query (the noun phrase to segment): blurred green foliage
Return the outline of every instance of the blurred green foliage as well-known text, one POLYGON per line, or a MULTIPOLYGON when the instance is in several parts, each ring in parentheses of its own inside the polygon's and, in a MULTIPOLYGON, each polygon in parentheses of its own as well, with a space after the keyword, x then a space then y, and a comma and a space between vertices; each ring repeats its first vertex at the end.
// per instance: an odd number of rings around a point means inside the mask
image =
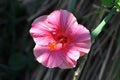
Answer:
POLYGON ((120 8, 120 0, 115 0, 115 5, 119 10, 120 8))
POLYGON ((101 0, 102 4, 107 7, 111 7, 115 6, 116 8, 120 9, 120 0, 101 0))
POLYGON ((101 0, 102 4, 107 7, 113 7, 114 5, 114 1, 116 0, 101 0))

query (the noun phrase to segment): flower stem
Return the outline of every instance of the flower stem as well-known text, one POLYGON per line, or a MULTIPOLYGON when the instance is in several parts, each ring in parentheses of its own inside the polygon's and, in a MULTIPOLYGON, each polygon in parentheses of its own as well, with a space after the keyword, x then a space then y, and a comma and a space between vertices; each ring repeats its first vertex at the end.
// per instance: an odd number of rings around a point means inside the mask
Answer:
POLYGON ((99 35, 106 23, 110 20, 112 16, 115 12, 116 11, 116 7, 113 7, 111 11, 109 13, 101 22, 92 32, 91 35, 94 40, 98 35, 99 35))
POLYGON ((87 59, 88 55, 84 55, 81 60, 80 64, 77 68, 74 74, 73 79, 74 80, 78 80, 83 69, 87 59))

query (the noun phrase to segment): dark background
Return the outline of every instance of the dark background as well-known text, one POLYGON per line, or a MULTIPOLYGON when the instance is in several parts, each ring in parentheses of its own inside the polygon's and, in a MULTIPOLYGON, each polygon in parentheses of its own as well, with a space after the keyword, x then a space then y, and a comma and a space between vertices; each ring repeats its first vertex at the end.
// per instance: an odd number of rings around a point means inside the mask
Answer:
MULTIPOLYGON (((72 13, 77 17, 78 23, 82 24, 91 31, 95 28, 110 10, 112 8, 107 8, 102 5, 100 0, 76 0, 75 6, 74 4, 74 0, 72 4, 71 1, 73 0, 0 0, 0 80, 50 80, 50 78, 51 70, 43 66, 37 62, 33 54, 33 49, 35 44, 32 39, 32 38, 29 33, 29 29, 31 28, 31 24, 33 20, 39 16, 43 15, 48 14, 57 9, 66 9, 73 11, 72 13)), ((88 58, 85 66, 80 77, 79 76, 79 80, 120 80, 120 15, 117 11, 109 22, 105 27, 99 36, 93 42, 91 50, 88 56, 88 58)), ((73 69, 63 70, 62 70, 58 68, 55 68, 53 74, 53 80, 72 80, 74 73, 77 68, 77 67, 73 69)), ((78 65, 80 64, 79 62, 78 65)))

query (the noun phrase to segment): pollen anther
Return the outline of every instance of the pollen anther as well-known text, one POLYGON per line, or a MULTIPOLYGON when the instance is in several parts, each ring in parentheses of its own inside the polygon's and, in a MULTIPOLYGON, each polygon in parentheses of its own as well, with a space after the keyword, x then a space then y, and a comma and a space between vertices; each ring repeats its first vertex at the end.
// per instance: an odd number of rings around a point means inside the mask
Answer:
POLYGON ((48 44, 48 48, 52 51, 56 49, 57 43, 53 42, 49 42, 48 44))

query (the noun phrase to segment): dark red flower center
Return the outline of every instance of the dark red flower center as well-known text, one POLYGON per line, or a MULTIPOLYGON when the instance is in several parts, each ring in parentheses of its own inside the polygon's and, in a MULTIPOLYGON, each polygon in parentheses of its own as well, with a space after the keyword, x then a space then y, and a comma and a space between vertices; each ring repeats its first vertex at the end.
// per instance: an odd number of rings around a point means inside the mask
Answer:
POLYGON ((51 37, 56 41, 50 42, 49 41, 48 48, 51 50, 62 49, 66 47, 71 43, 72 39, 70 35, 65 33, 65 32, 61 30, 57 30, 53 32, 51 32, 51 37))
POLYGON ((60 43, 67 43, 68 40, 66 36, 62 35, 59 36, 58 35, 56 41, 60 43))
POLYGON ((55 42, 49 42, 48 47, 51 51, 56 50, 58 44, 60 43, 61 44, 61 48, 60 46, 59 44, 59 49, 64 48, 62 47, 66 47, 65 46, 68 41, 67 37, 63 35, 59 35, 59 37, 57 34, 55 37, 54 35, 55 42))

